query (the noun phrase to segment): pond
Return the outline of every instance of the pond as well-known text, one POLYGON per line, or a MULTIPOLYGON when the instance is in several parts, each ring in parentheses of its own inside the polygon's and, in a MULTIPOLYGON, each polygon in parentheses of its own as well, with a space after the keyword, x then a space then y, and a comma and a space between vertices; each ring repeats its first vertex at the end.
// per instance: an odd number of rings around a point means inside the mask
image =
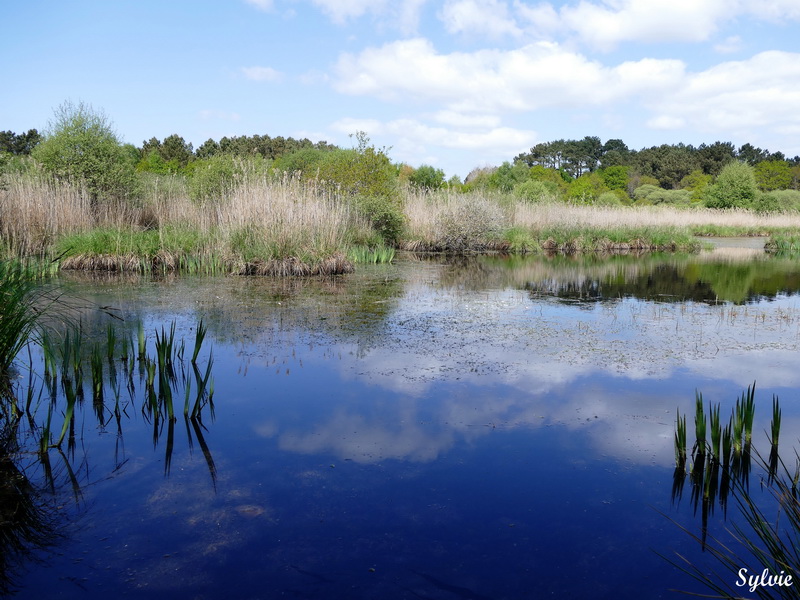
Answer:
MULTIPOLYGON (((637 599, 681 597, 674 590, 709 592, 668 561, 679 553, 704 569, 719 568, 691 534, 700 535, 702 517, 688 490, 673 495, 675 409, 693 415, 696 389, 727 414, 742 391, 757 381, 754 445, 766 440, 773 393, 781 398, 786 456, 800 435, 797 354, 800 343, 800 266, 795 260, 721 247, 696 256, 414 258, 410 256, 334 279, 174 278, 160 280, 72 274, 59 278, 62 293, 95 306, 113 307, 126 324, 142 319, 152 349, 156 331, 176 323, 176 337, 191 347, 199 320, 208 326, 201 364, 213 353, 213 410, 206 406, 201 420, 184 419, 181 409, 173 426, 147 418, 141 376, 97 410, 89 399, 76 409, 70 449, 49 451, 47 465, 23 447, 14 458, 46 526, 46 538, 18 564, 3 560, 17 598, 340 598, 510 599, 547 597, 637 599)), ((737 511, 717 505, 708 516, 708 535, 723 537, 737 511)), ((102 333, 106 317, 85 310, 82 319, 102 333)), ((64 416, 56 411, 53 427, 57 434, 64 416)), ((27 375, 22 375, 18 394, 26 394, 27 375)))

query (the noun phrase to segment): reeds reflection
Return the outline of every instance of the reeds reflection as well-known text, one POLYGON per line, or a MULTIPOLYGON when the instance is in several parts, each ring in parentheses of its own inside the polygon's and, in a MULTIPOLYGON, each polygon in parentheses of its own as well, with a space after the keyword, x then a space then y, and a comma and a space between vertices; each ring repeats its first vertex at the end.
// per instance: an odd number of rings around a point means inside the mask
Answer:
POLYGON ((152 439, 154 450, 163 441, 164 475, 169 477, 175 445, 176 403, 183 401, 183 418, 190 453, 196 441, 202 451, 212 486, 216 491, 217 469, 204 433, 207 429, 203 419, 214 419, 213 353, 202 348, 206 330, 202 320, 195 328, 194 346, 188 356, 185 341, 176 339, 175 326, 155 332, 152 355, 148 350, 147 336, 141 333, 139 353, 135 354, 131 328, 109 326, 103 339, 94 339, 89 330, 78 328, 67 329, 62 336, 44 336, 40 361, 29 352, 26 368, 29 378, 10 386, 0 400, 0 578, 0 596, 13 591, 13 575, 29 557, 55 544, 63 537, 65 494, 70 492, 76 505, 81 504, 83 482, 77 473, 87 474, 92 457, 77 453, 87 420, 96 422, 99 431, 104 432, 113 424, 116 434, 114 463, 116 470, 126 463, 123 433, 131 424, 137 410, 152 428, 152 439))
MULTIPOLYGON (((752 467, 752 433, 755 410, 755 382, 736 401, 732 410, 729 422, 723 429, 720 422, 720 404, 710 405, 706 415, 702 393, 696 393, 695 432, 696 440, 691 453, 692 465, 688 475, 691 485, 690 501, 695 514, 700 513, 701 521, 700 544, 705 551, 708 538, 708 528, 709 516, 714 514, 715 507, 719 506, 723 512, 723 517, 727 519, 730 494, 736 490, 748 494, 752 467), (711 443, 706 440, 706 424, 711 428, 711 443)), ((686 418, 678 412, 676 425, 675 442, 676 467, 674 471, 671 496, 673 504, 679 502, 682 497, 687 473, 685 445, 686 418)), ((766 480, 769 485, 775 481, 780 463, 778 445, 781 420, 780 404, 777 396, 773 396, 773 415, 770 427, 771 431, 769 459, 766 464, 766 480)))

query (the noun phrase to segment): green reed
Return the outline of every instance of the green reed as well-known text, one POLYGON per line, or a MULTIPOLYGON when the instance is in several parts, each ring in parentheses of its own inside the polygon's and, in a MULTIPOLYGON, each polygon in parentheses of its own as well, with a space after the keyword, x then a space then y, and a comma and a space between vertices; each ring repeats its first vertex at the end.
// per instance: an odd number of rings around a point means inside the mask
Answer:
POLYGON ((682 469, 685 465, 687 456, 686 441, 686 414, 682 418, 678 409, 676 416, 676 430, 674 436, 676 466, 682 469))
POLYGON ((717 406, 711 405, 709 408, 709 417, 711 440, 711 455, 714 461, 719 462, 720 454, 721 429, 720 422, 720 406, 718 402, 717 406))
POLYGON ((770 426, 771 434, 770 438, 771 444, 774 448, 777 448, 779 440, 781 421, 781 411, 778 396, 773 394, 773 414, 770 426))
POLYGON ((699 455, 704 456, 706 452, 706 433, 707 425, 704 410, 703 396, 700 392, 696 392, 695 432, 696 436, 696 441, 694 447, 694 451, 699 455))

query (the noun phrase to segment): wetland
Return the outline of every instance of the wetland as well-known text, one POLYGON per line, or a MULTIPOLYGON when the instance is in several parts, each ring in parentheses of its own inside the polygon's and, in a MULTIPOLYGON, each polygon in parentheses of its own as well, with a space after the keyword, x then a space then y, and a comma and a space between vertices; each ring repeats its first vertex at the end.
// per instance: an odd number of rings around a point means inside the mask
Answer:
MULTIPOLYGON (((98 405, 88 397, 75 408, 70 445, 37 453, 36 437, 48 402, 56 406, 53 429, 61 430, 64 398, 41 393, 43 357, 33 355, 31 372, 17 371, 16 398, 30 398, 36 418, 22 424, 15 442, 4 444, 3 469, 19 479, 33 520, 19 527, 20 549, 3 564, 7 590, 19 598, 215 598, 351 598, 507 599, 544 597, 636 599, 680 597, 674 590, 704 593, 708 590, 666 560, 680 554, 705 571, 716 568, 714 559, 691 534, 724 537, 737 512, 721 502, 701 512, 689 491, 677 486, 673 443, 676 411, 692 415, 697 390, 727 416, 743 390, 757 381, 753 448, 769 449, 770 398, 779 395, 783 412, 781 447, 788 460, 799 437, 800 264, 792 257, 766 254, 750 242, 693 254, 425 257, 400 253, 391 264, 363 265, 353 274, 319 278, 205 277, 61 273, 54 284, 62 296, 80 299, 82 325, 102 339, 110 321, 132 336, 141 321, 148 350, 171 324, 190 350, 200 322, 207 328, 199 370, 213 359, 213 400, 197 418, 157 419, 147 412, 146 375, 130 370, 131 386, 119 385, 98 405)), ((754 466, 749 485, 758 490, 760 471, 754 466)))

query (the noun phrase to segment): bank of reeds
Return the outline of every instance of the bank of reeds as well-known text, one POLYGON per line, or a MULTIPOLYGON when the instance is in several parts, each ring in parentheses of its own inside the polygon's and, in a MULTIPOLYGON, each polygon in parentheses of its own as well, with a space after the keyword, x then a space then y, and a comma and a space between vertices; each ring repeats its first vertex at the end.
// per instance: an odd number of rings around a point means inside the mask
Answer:
POLYGON ((166 178, 160 187, 156 179, 145 187, 145 196, 134 201, 91 202, 84 191, 42 176, 13 175, 0 200, 2 232, 7 252, 17 256, 35 254, 61 257, 61 268, 144 272, 159 271, 229 272, 247 274, 298 275, 341 273, 353 270, 352 262, 346 257, 350 246, 375 237, 368 224, 352 210, 351 205, 328 187, 291 177, 247 176, 219 197, 200 202, 190 200, 184 184, 178 178, 166 178))
POLYGON ((539 252, 543 251, 588 252, 626 250, 694 250, 701 246, 693 236, 769 235, 800 229, 800 215, 761 215, 745 210, 720 210, 658 206, 624 207, 577 205, 558 203, 529 203, 498 194, 485 193, 459 194, 448 190, 432 194, 408 191, 405 204, 408 225, 403 248, 412 250, 449 251, 492 249, 513 252, 539 252))

